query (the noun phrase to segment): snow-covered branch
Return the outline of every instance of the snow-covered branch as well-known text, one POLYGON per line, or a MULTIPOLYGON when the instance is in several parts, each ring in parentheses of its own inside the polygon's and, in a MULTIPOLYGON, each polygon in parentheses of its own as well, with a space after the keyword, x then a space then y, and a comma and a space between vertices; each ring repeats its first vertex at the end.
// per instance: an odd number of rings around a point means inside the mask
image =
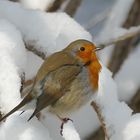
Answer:
POLYGON ((21 32, 27 48, 35 52, 41 56, 42 54, 42 58, 51 54, 57 51, 61 50, 71 42, 77 39, 86 39, 91 41, 92 39, 91 35, 86 31, 75 21, 65 13, 46 13, 39 11, 34 10, 30 10, 23 8, 20 4, 6 1, 1 0, 3 1, 0 1, 0 17, 5 18, 14 24, 21 32), (29 21, 26 25, 25 21, 29 21), (56 25, 57 22, 57 27, 56 25), (31 47, 30 49, 28 48, 31 47))
POLYGON ((99 43, 98 46, 100 50, 103 49, 104 49, 104 48, 117 43, 130 38, 135 36, 139 34, 140 34, 140 26, 136 26, 138 27, 132 27, 128 30, 126 30, 124 34, 115 38, 113 38, 107 41, 99 43))
POLYGON ((104 132, 105 138, 107 140, 109 140, 109 136, 106 126, 104 118, 100 109, 100 105, 99 107, 98 105, 94 100, 93 102, 92 100, 91 105, 94 109, 97 114, 99 120, 102 128, 104 132))
POLYGON ((15 26, 7 21, 8 20, 1 19, 0 22, 0 46, 0 111, 4 114, 6 113, 14 107, 15 107, 20 100, 20 95, 21 81, 21 77, 20 77, 23 71, 25 71, 26 61, 26 52, 24 44, 20 33, 15 26), (10 101, 10 105, 9 103, 10 101))

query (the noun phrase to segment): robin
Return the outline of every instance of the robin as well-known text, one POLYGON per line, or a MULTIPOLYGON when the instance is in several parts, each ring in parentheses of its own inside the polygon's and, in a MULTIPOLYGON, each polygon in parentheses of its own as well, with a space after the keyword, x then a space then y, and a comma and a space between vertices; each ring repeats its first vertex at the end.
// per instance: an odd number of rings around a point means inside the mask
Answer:
POLYGON ((98 89, 98 84, 99 74, 101 70, 101 65, 97 57, 95 52, 99 49, 92 43, 86 40, 77 40, 73 42, 64 49, 49 56, 44 62, 38 71, 34 81, 33 85, 28 93, 18 105, 3 117, 0 120, 1 121, 3 120, 13 113, 32 101, 36 101, 36 104, 35 109, 33 113, 28 120, 29 121, 30 120, 42 110, 47 107, 50 112, 53 113, 61 118, 64 118, 72 112, 75 111, 88 102, 98 89))

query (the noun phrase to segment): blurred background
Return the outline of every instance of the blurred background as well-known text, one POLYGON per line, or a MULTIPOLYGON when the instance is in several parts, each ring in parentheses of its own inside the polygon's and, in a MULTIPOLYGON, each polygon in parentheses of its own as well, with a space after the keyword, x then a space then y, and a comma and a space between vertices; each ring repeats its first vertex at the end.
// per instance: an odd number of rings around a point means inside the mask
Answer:
MULTIPOLYGON (((93 42, 97 43, 101 42, 115 38, 123 33, 128 29, 134 26, 138 26, 140 23, 140 0, 18 0, 10 0, 15 2, 19 2, 27 8, 41 10, 47 12, 65 12, 73 18, 80 24, 88 31, 90 32, 93 38, 93 42)), ((114 80, 116 81, 118 88, 118 96, 120 100, 128 103, 130 107, 134 110, 134 113, 140 112, 140 73, 139 75, 140 67, 140 34, 133 37, 110 46, 101 51, 98 55, 101 61, 112 71, 114 80)), ((82 139, 87 140, 104 140, 104 135, 96 115, 92 108, 88 105, 82 109, 77 113, 72 116, 76 127, 82 139)), ((53 125, 59 123, 56 119, 52 119, 52 116, 48 113, 46 119, 47 124, 46 124, 50 131, 51 135, 55 139, 62 139, 59 135, 59 125, 53 125)))

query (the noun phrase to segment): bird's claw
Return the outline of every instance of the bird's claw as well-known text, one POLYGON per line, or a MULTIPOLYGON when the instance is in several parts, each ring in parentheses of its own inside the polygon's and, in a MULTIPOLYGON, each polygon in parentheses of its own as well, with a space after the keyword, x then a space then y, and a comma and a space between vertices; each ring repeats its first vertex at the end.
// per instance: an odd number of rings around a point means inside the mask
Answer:
POLYGON ((72 121, 73 123, 73 120, 69 118, 63 118, 62 121, 60 133, 61 136, 63 136, 63 129, 64 123, 65 125, 68 121, 72 121))

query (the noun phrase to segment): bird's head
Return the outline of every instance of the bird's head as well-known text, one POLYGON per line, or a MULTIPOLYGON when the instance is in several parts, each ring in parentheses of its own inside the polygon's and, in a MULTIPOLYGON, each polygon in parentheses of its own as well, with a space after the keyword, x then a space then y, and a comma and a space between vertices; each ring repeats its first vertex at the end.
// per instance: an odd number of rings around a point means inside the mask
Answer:
POLYGON ((96 47, 93 43, 86 40, 77 40, 73 42, 64 50, 67 51, 69 53, 71 53, 75 59, 79 61, 78 62, 84 66, 86 66, 88 68, 91 82, 94 89, 98 89, 99 72, 101 71, 101 65, 96 55, 96 51, 100 50, 101 49, 97 48, 96 47))
POLYGON ((94 61, 94 62, 98 61, 97 57, 96 56, 96 46, 92 43, 91 42, 86 40, 80 39, 81 40, 77 40, 71 43, 65 50, 72 54, 74 57, 84 65, 88 65, 94 61))

